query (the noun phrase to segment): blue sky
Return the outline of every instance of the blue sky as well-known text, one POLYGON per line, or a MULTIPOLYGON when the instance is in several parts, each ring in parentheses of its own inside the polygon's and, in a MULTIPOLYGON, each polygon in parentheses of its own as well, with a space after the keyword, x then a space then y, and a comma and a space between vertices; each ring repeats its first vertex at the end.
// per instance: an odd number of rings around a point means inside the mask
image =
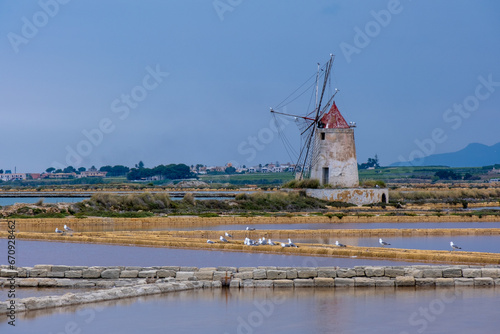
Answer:
MULTIPOLYGON (((171 163, 222 165, 230 161, 249 166, 275 161, 286 162, 291 160, 273 126, 269 108, 278 104, 316 71, 316 62, 326 63, 330 53, 335 54, 333 85, 340 90, 335 101, 346 119, 357 122, 356 139, 358 163, 377 153, 383 165, 428 154, 456 151, 473 142, 491 145, 500 141, 500 42, 500 2, 491 0, 465 1, 386 0, 378 1, 210 0, 206 1, 43 0, 15 2, 0 1, 0 100, 2 153, 0 157, 0 168, 29 172, 41 171, 50 166, 72 165, 85 167, 120 164, 131 166, 141 160, 148 166, 171 163)), ((288 138, 298 149, 300 131, 292 121, 283 128, 288 138)), ((287 112, 304 114, 308 105, 289 105, 287 112)))

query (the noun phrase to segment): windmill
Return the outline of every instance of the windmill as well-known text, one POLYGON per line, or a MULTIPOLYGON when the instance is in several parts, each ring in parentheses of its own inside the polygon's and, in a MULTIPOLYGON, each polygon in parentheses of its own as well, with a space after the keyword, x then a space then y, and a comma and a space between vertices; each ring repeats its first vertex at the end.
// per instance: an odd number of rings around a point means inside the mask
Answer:
POLYGON ((318 179, 321 185, 329 184, 334 186, 349 187, 358 186, 357 164, 354 143, 354 132, 355 122, 347 123, 339 111, 333 99, 338 92, 337 88, 327 100, 325 92, 331 78, 331 68, 335 57, 331 54, 328 62, 322 67, 318 66, 318 70, 316 74, 315 95, 315 105, 313 110, 304 116, 294 115, 282 112, 278 112, 271 108, 272 113, 295 118, 301 132, 301 146, 298 156, 295 172, 298 180, 310 178, 318 179), (319 82, 322 77, 323 82, 319 90, 319 82))

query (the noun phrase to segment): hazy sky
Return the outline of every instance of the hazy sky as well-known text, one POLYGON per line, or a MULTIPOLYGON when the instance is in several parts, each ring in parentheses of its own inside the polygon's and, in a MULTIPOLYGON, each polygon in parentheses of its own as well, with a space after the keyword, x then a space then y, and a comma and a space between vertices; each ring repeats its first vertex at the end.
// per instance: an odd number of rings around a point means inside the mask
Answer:
MULTIPOLYGON (((142 159, 147 167, 170 163, 222 165, 230 161, 249 166, 275 161, 291 161, 272 123, 269 107, 275 106, 316 71, 316 62, 326 63, 330 53, 335 54, 333 83, 340 91, 335 102, 348 121, 357 121, 356 142, 359 163, 377 153, 383 165, 404 159, 417 158, 427 154, 457 151, 473 141, 489 145, 500 142, 500 2, 494 0, 444 1, 409 0, 391 1, 197 0, 119 0, 42 0, 38 1, 0 1, 0 79, 1 143, 0 168, 28 172, 41 171, 50 166, 133 165, 142 159)), ((291 122, 284 126, 288 139, 299 147, 299 129, 291 122)), ((305 114, 307 106, 288 106, 287 112, 305 114)))

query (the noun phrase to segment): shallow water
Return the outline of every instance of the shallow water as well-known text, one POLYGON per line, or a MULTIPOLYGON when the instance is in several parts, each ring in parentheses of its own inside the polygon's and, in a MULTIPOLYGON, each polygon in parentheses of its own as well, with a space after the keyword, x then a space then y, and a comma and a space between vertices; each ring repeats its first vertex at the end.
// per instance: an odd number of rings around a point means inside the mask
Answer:
POLYGON ((43 203, 73 203, 80 202, 89 198, 85 197, 0 197, 0 206, 5 206, 12 205, 16 203, 34 204, 43 198, 43 203))
MULTIPOLYGON (((306 267, 329 266, 350 267, 358 265, 393 265, 416 264, 418 262, 411 262, 349 258, 319 257, 272 254, 216 251, 164 248, 154 248, 130 246, 48 242, 22 240, 16 239, 16 266, 33 266, 38 264, 97 266, 185 266, 206 267, 229 266, 302 266, 306 267)), ((0 239, 0 251, 4 249, 6 255, 7 245, 7 239, 0 239)))
POLYGON ((222 289, 188 291, 59 309, 38 311, 18 315, 16 327, 8 326, 5 319, 0 317, 0 332, 5 333, 66 333, 68 328, 72 328, 74 333, 267 333, 425 333, 497 333, 500 320, 497 315, 497 307, 500 289, 490 288, 473 288, 444 289, 383 288, 309 289, 222 289))
MULTIPOLYGON (((383 237, 383 240, 390 243, 390 248, 414 249, 425 250, 451 250, 450 241, 462 248, 462 251, 500 253, 500 235, 470 235, 462 236, 453 235, 451 236, 399 236, 383 237)), ((305 238, 307 239, 294 238, 292 242, 303 243, 314 243, 335 244, 336 240, 345 245, 365 247, 381 247, 377 237, 336 237, 334 238, 305 238)))

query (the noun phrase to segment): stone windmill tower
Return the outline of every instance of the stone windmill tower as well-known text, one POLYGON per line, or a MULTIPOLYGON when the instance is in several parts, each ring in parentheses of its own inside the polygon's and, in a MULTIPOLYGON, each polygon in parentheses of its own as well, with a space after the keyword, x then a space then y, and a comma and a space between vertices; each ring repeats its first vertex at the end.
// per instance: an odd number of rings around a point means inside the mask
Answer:
POLYGON ((334 187, 347 188, 359 187, 358 167, 357 164, 354 134, 355 123, 347 123, 334 102, 329 111, 323 115, 317 124, 317 128, 314 134, 314 149, 311 166, 310 178, 319 180, 321 185, 330 185, 334 187))

